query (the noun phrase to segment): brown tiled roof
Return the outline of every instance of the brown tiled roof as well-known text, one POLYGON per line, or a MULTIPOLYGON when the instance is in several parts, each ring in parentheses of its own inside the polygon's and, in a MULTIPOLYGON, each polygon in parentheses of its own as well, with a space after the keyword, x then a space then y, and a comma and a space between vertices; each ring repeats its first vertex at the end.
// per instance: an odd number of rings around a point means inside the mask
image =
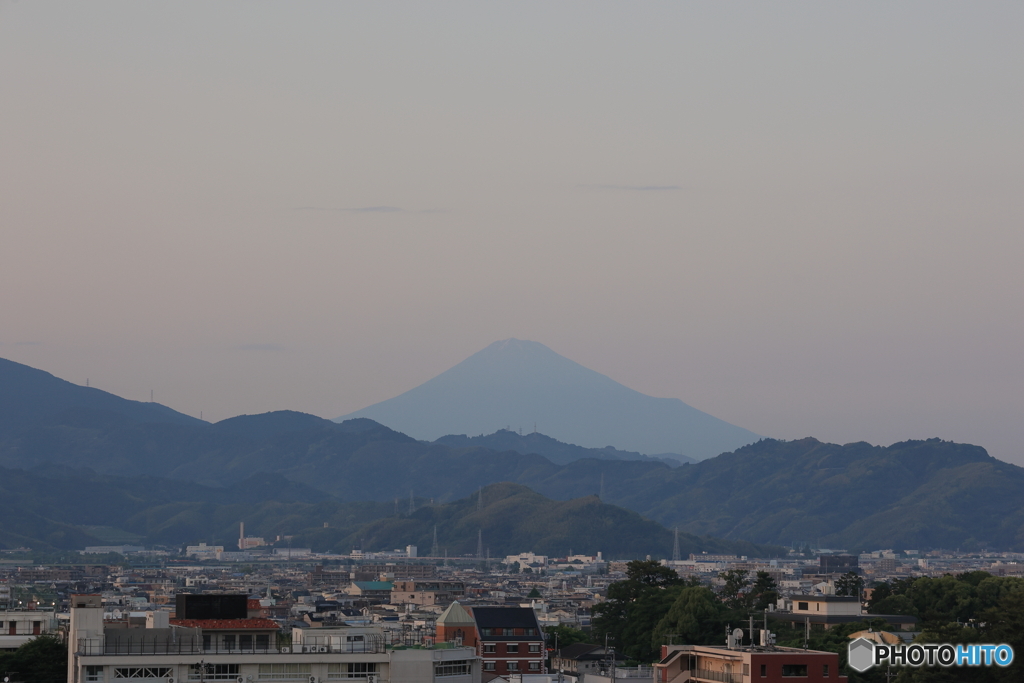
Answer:
POLYGON ((261 618, 248 618, 246 619, 169 619, 170 624, 190 628, 200 628, 206 630, 228 630, 251 629, 268 629, 277 630, 280 626, 273 620, 261 618))

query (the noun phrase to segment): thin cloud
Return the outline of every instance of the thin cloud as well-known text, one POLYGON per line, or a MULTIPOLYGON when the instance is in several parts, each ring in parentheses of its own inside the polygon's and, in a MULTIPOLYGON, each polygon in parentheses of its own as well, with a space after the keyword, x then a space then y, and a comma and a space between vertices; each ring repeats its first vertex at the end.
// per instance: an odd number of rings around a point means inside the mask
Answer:
POLYGON ((249 351, 272 352, 278 352, 287 351, 286 347, 278 344, 268 343, 248 343, 235 346, 230 350, 237 351, 249 351))
POLYGON ((650 192, 673 191, 682 190, 684 187, 677 185, 627 185, 605 184, 593 184, 589 185, 582 185, 581 187, 604 190, 631 191, 650 192))
POLYGON ((406 212, 401 207, 387 206, 351 207, 350 208, 342 207, 327 207, 303 206, 301 207, 295 207, 291 210, 299 211, 336 212, 359 213, 391 213, 406 212))

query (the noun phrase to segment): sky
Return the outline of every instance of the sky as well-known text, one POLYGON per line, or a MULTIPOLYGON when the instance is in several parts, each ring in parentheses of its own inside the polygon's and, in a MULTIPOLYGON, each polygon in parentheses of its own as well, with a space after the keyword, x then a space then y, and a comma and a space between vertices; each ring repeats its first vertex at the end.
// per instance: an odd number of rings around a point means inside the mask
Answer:
POLYGON ((975 443, 1002 459, 1024 465, 1024 49, 1024 4, 1017 2, 666 3, 3 2, 0 13, 0 356, 134 399, 156 401, 209 420, 286 408, 333 418, 409 390, 500 338, 533 339, 640 392, 674 398, 765 436, 879 443, 931 437, 975 443))

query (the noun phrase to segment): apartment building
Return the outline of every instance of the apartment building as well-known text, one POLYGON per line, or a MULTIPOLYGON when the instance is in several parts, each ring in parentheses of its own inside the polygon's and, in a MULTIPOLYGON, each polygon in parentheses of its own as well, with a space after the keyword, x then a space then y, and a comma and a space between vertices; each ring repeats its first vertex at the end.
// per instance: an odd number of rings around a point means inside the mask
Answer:
POLYGON ((55 610, 34 610, 6 610, 0 611, 0 652, 7 651, 12 651, 39 635, 54 633, 58 627, 55 610))
POLYGON ((465 592, 465 584, 461 581, 448 581, 432 579, 428 580, 395 580, 390 598, 390 604, 439 605, 446 605, 464 596, 465 592))
POLYGON ((839 675, 839 656, 835 653, 779 647, 742 647, 676 645, 662 647, 662 660, 654 665, 654 683, 787 683, 796 679, 809 683, 847 683, 848 677, 839 675))
POLYGON ((110 683, 124 679, 152 679, 155 683, 280 681, 368 683, 481 683, 481 660, 471 648, 449 646, 427 649, 407 649, 387 647, 381 630, 373 627, 316 629, 315 635, 296 628, 290 639, 280 638, 276 628, 271 631, 269 619, 227 618, 168 620, 165 612, 149 613, 145 628, 109 629, 104 622, 100 595, 73 595, 69 630, 68 683, 110 683))
POLYGON ((473 647, 483 661, 483 669, 485 673, 503 676, 522 674, 538 674, 546 672, 544 638, 533 608, 477 606, 469 611, 457 602, 453 602, 436 621, 436 642, 456 643, 473 647))

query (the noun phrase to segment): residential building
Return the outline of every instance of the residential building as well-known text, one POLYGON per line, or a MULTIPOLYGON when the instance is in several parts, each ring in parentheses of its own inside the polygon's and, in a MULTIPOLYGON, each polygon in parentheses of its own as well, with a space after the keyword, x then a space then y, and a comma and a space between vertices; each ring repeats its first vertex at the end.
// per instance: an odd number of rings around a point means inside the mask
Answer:
POLYGON ((355 581, 345 588, 343 592, 349 595, 360 597, 369 600, 376 600, 385 603, 389 602, 394 584, 388 581, 355 581))
POLYGON ((845 574, 851 572, 860 574, 859 561, 859 556, 855 555, 839 554, 819 555, 819 573, 824 574, 845 574))
POLYGON ((465 593, 465 584, 461 581, 446 581, 434 579, 424 580, 406 579, 408 580, 395 580, 390 598, 390 604, 441 605, 446 605, 462 597, 465 593))
POLYGON ((572 677, 581 677, 598 674, 602 669, 609 669, 614 667, 616 663, 613 659, 614 655, 611 650, 595 644, 578 643, 560 649, 551 657, 551 665, 552 671, 572 677))
POLYGON ((827 629, 839 624, 861 621, 867 619, 882 618, 903 630, 913 630, 918 622, 917 617, 906 615, 891 615, 869 614, 863 612, 859 597, 840 596, 821 594, 797 595, 779 601, 784 608, 770 613, 771 618, 788 622, 798 627, 808 623, 813 626, 827 629))
POLYGON ((484 673, 501 676, 546 673, 544 638, 534 610, 529 607, 503 607, 477 606, 468 611, 456 601, 438 618, 436 625, 436 642, 453 642, 474 647, 483 661, 484 673))
POLYGON ((0 652, 14 650, 39 635, 54 633, 57 629, 57 622, 55 610, 33 610, 6 610, 0 611, 0 652))
POLYGON ((755 681, 767 683, 787 683, 795 678, 808 682, 846 683, 848 679, 839 673, 839 657, 836 653, 780 647, 739 647, 684 645, 664 645, 662 649, 662 659, 654 665, 654 678, 657 683, 747 683, 755 681))
POLYGON ((109 629, 104 622, 100 595, 73 595, 69 630, 68 683, 107 683, 130 678, 150 678, 166 683, 173 681, 272 681, 295 680, 312 683, 342 680, 351 683, 481 683, 481 660, 471 648, 457 647, 406 649, 386 647, 382 631, 374 627, 317 629, 315 635, 296 628, 289 645, 280 644, 276 631, 267 632, 265 619, 186 620, 184 624, 167 623, 166 613, 150 613, 144 628, 109 629), (242 641, 246 632, 269 635, 266 649, 255 639, 242 641), (235 634, 235 640, 225 641, 223 636, 235 634), (229 627, 216 621, 233 622, 229 627), (252 622, 252 628, 239 622, 252 622))

